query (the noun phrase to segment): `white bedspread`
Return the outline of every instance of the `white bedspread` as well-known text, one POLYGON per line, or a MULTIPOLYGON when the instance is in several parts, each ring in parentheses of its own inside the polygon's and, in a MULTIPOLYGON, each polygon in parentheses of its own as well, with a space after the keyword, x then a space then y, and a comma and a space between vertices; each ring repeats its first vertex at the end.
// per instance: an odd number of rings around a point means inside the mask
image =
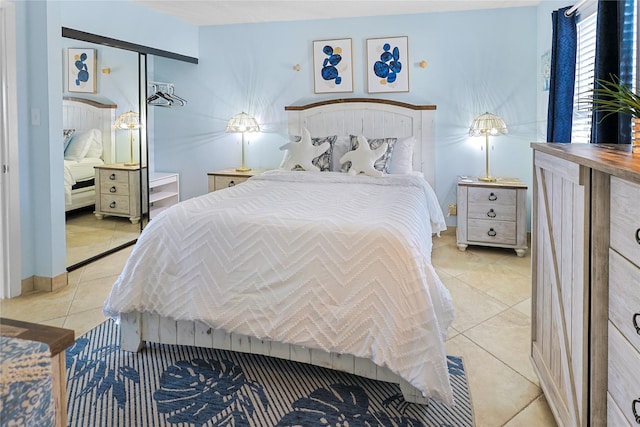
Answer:
POLYGON ((393 175, 377 178, 328 172, 319 173, 274 171, 254 177, 241 185, 184 201, 161 213, 145 228, 104 305, 105 315, 117 318, 121 312, 145 311, 180 320, 200 320, 215 328, 261 338, 368 358, 398 374, 426 394, 452 404, 452 393, 448 378, 444 341, 454 313, 451 298, 430 263, 432 235, 446 228, 440 207, 433 191, 423 177, 415 175, 393 175))
POLYGON ((65 200, 66 205, 72 205, 72 186, 79 182, 87 180, 95 177, 95 171, 94 166, 103 165, 104 161, 99 158, 85 158, 77 162, 76 161, 64 160, 64 178, 65 200))

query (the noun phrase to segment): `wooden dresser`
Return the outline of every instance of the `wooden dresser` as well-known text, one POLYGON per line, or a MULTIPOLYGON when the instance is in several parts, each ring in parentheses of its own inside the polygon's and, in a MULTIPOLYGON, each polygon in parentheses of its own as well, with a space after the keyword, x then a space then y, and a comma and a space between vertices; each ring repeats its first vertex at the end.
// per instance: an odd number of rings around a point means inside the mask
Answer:
POLYGON ((534 151, 534 179, 532 217, 532 333, 531 358, 547 400, 559 426, 634 426, 640 424, 640 153, 632 153, 629 145, 583 144, 531 144, 534 151))

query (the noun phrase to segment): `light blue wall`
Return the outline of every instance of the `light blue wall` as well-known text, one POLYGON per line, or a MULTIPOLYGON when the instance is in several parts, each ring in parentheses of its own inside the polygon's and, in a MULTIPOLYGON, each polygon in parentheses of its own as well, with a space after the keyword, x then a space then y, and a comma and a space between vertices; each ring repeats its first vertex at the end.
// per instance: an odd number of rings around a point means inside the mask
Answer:
MULTIPOLYGON (((257 115, 263 131, 253 138, 245 156, 251 167, 269 168, 278 167, 282 154, 278 149, 286 140, 286 119, 283 106, 330 98, 313 93, 311 45, 313 40, 352 37, 354 53, 354 93, 337 95, 353 97, 366 96, 365 45, 367 38, 406 35, 409 39, 410 92, 372 96, 422 104, 436 104, 436 193, 443 207, 455 201, 456 175, 484 175, 484 139, 468 138, 468 128, 475 116, 488 110, 499 115, 508 123, 510 135, 493 139, 495 148, 491 153, 492 175, 518 177, 531 186, 531 157, 529 142, 536 140, 538 67, 537 62, 537 7, 518 8, 396 16, 204 27, 200 29, 200 63, 196 66, 163 59, 156 60, 154 79, 175 82, 177 93, 190 101, 187 107, 156 110, 154 135, 155 169, 180 172, 183 199, 206 193, 207 187, 206 172, 239 164, 240 153, 239 135, 224 133, 226 120, 241 110, 257 115), (429 62, 426 70, 416 65, 422 60, 429 62), (292 71, 293 64, 301 64, 301 72, 292 71)), ((447 220, 455 225, 455 216, 447 220)))
POLYGON ((17 67, 19 71, 17 79, 21 232, 22 279, 34 276, 54 277, 66 271, 62 147, 60 141, 62 127, 63 63, 61 30, 63 26, 190 56, 198 56, 198 29, 194 26, 157 12, 130 1, 31 1, 16 1, 16 21, 17 67), (31 113, 33 109, 40 111, 40 125, 31 124, 31 113))

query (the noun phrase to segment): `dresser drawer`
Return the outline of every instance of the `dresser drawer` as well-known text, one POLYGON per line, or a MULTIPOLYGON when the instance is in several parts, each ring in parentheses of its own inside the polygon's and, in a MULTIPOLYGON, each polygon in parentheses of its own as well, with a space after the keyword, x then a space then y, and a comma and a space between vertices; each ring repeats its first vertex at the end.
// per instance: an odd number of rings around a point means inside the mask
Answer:
POLYGON ((628 423, 636 425, 636 417, 640 417, 640 368, 640 354, 628 342, 611 322, 608 322, 608 391, 614 401, 623 413, 628 423))
POLYGON ((629 182, 616 177, 611 177, 611 203, 610 214, 611 218, 610 235, 610 246, 636 265, 640 265, 640 214, 640 185, 629 182))
POLYGON ((621 256, 616 251, 609 249, 609 318, 636 350, 640 353, 640 269, 621 256))
POLYGON ((214 190, 216 191, 222 189, 234 186, 241 183, 246 181, 249 177, 243 177, 221 176, 215 176, 214 180, 215 184, 214 190))
POLYGON ((489 204, 479 203, 477 204, 469 205, 468 210, 468 218, 501 221, 516 221, 516 205, 489 204))
POLYGON ((99 180, 106 185, 106 183, 124 185, 128 185, 129 179, 129 172, 125 170, 103 169, 98 169, 99 173, 99 180))
POLYGON ((607 392, 607 425, 611 427, 632 427, 629 423, 625 418, 621 410, 618 406, 613 400, 610 394, 607 392))
POLYGON ((516 244, 516 222, 509 222, 474 219, 468 219, 468 226, 467 237, 470 242, 498 243, 503 244, 516 244))
POLYGON ((129 196, 107 195, 100 195, 101 212, 108 214, 110 213, 117 214, 130 214, 129 196))
POLYGON ((493 188, 469 187, 468 192, 468 202, 469 206, 476 204, 499 205, 503 205, 516 206, 516 200, 517 190, 505 188, 493 188))

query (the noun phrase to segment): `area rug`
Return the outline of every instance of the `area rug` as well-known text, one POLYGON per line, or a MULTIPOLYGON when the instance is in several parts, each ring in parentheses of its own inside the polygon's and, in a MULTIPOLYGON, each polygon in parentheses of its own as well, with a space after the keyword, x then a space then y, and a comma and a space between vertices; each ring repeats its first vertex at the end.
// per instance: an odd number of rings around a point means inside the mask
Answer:
POLYGON ((463 361, 459 358, 448 355, 448 365, 456 403, 452 408, 432 400, 426 406, 404 402, 398 385, 368 379, 319 367, 264 356, 178 345, 149 344, 139 353, 121 351, 119 345, 119 327, 114 321, 108 320, 78 339, 66 352, 68 409, 68 426, 261 426, 438 426, 473 427, 473 415, 463 361))

